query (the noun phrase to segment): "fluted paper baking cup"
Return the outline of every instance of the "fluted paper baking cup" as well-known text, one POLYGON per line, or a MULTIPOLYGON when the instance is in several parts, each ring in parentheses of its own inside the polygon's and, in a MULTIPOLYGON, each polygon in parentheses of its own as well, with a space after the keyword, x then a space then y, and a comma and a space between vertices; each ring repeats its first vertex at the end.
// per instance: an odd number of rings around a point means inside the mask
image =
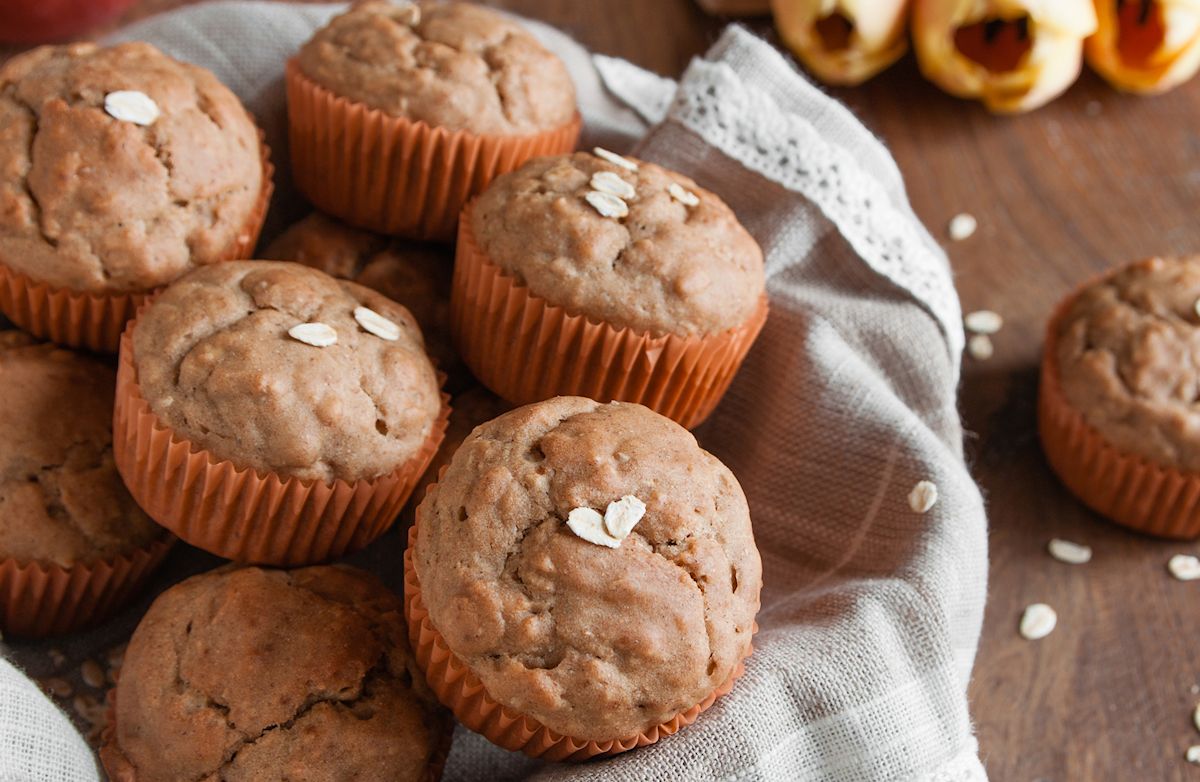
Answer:
POLYGON ((690 429, 706 419, 722 398, 767 319, 768 305, 765 293, 750 318, 741 326, 714 334, 686 337, 669 334, 658 335, 614 326, 572 313, 535 295, 515 277, 489 260, 474 238, 468 206, 460 222, 451 300, 451 325, 458 351, 479 380, 495 393, 516 406, 562 395, 577 395, 603 402, 615 400, 640 403, 690 429))
MULTIPOLYGON (((60 345, 106 353, 116 353, 123 328, 152 291, 129 292, 79 291, 56 287, 37 280, 7 265, 0 258, 0 311, 21 329, 37 337, 60 345)), ((263 133, 260 128, 259 133, 263 167, 263 182, 259 198, 242 231, 218 261, 249 258, 257 243, 273 190, 273 166, 263 133)))
POLYGON ((0 630, 5 635, 36 637, 61 634, 85 628, 106 618, 127 601, 157 567, 175 542, 174 537, 165 533, 150 544, 119 556, 65 566, 34 561, 22 563, 14 559, 0 559, 0 630))
POLYGON ((443 392, 441 410, 419 451, 389 474, 350 482, 305 480, 235 465, 190 442, 159 419, 141 394, 134 363, 132 337, 138 321, 133 320, 122 336, 118 365, 113 448, 116 465, 132 496, 150 517, 188 543, 216 555, 239 562, 290 567, 324 562, 365 547, 390 528, 441 444, 450 412, 449 397, 443 392))
POLYGON ((1141 456, 1121 451, 1085 420, 1083 414, 1066 399, 1061 387, 1057 354, 1058 327, 1079 292, 1062 301, 1047 327, 1041 366, 1038 408, 1039 434, 1047 461, 1069 491, 1090 508, 1115 522, 1143 533, 1171 539, 1194 539, 1200 536, 1200 473, 1187 472, 1154 463, 1141 456))
MULTIPOLYGON (((410 639, 418 664, 424 673, 427 683, 441 702, 451 710, 462 724, 504 749, 522 752, 532 757, 553 761, 580 761, 599 756, 610 756, 655 743, 691 724, 720 697, 731 691, 735 682, 744 672, 744 662, 754 650, 750 643, 728 679, 699 703, 668 720, 645 731, 622 739, 603 741, 582 740, 563 735, 493 699, 478 676, 450 650, 444 638, 432 623, 423 599, 413 560, 423 505, 418 508, 417 519, 411 527, 403 560, 404 574, 404 604, 410 639)), ((758 630, 756 622, 751 633, 758 630)))
POLYGON ((496 178, 534 157, 569 152, 575 148, 582 122, 578 114, 562 127, 527 135, 476 134, 456 131, 390 115, 362 103, 343 98, 306 77, 294 59, 286 65, 289 135, 294 182, 316 207, 347 222, 373 231, 421 239, 450 240, 463 205, 496 178))

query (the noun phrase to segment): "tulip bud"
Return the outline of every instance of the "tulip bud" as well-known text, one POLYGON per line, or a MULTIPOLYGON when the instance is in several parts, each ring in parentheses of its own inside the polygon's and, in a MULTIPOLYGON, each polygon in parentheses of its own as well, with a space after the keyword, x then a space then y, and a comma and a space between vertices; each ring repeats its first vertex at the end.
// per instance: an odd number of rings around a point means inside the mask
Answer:
POLYGON ((1099 23, 1097 32, 1086 42, 1086 53, 1089 64, 1115 87, 1132 92, 1150 94, 1165 92, 1190 79, 1200 68, 1200 0, 1095 0, 1099 23))
POLYGON ((1097 22, 1092 0, 914 0, 913 35, 919 65, 925 76, 954 96, 981 100, 989 110, 999 113, 1016 113, 1038 108, 1064 92, 1079 75, 1084 40, 1096 30, 1097 22))
POLYGON ((809 71, 826 84, 853 85, 862 83, 899 59, 907 49, 906 25, 909 11, 910 0, 772 0, 771 4, 776 26, 784 42, 809 71))

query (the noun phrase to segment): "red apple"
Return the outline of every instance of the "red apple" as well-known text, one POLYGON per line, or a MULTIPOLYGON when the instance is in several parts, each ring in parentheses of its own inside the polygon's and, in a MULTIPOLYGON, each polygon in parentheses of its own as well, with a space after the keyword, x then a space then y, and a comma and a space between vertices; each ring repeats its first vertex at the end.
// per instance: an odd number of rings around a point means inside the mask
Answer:
POLYGON ((79 35, 117 16, 131 6, 135 0, 0 0, 0 42, 28 44, 62 40, 79 35))

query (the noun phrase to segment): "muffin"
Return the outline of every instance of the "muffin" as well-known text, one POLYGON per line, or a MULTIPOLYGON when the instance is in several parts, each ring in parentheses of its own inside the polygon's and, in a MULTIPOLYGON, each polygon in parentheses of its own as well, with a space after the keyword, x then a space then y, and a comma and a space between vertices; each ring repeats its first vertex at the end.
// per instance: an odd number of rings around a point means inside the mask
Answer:
POLYGON ((169 537, 138 508, 117 475, 112 450, 113 370, 98 361, 46 344, 37 344, 19 331, 0 332, 0 461, 0 629, 6 634, 33 636, 67 632, 101 620, 129 597, 169 549, 169 537))
POLYGON ((578 759, 624 751, 674 733, 730 688, 750 650, 761 587, 761 567, 744 494, 731 472, 680 426, 640 405, 561 397, 515 410, 475 429, 420 506, 405 561, 406 610, 418 660, 432 689, 465 725, 506 748, 553 760, 578 759))
POLYGON ((1125 266, 1082 288, 1062 303, 1049 324, 1043 359, 1039 407, 1041 437, 1048 461, 1072 492, 1096 511, 1136 530, 1171 538, 1200 537, 1200 416, 1194 407, 1200 388, 1200 257, 1150 259, 1125 266))
POLYGON ((559 395, 578 394, 603 401, 616 400, 640 402, 690 428, 706 418, 721 398, 767 317, 762 250, 720 198, 673 171, 599 150, 595 152, 540 158, 499 179, 465 211, 460 229, 452 301, 452 324, 461 354, 476 376, 494 392, 517 405, 559 395))
POLYGON ((292 168, 297 186, 321 210, 370 230, 424 239, 450 239, 463 204, 496 177, 535 156, 572 150, 580 129, 573 85, 564 64, 515 21, 480 6, 464 3, 397 3, 375 0, 357 3, 319 30, 286 66, 292 168))
POLYGON ((141 621, 127 648, 100 759, 113 782, 174 782, 178 780, 388 780, 418 782, 437 779, 451 739, 452 721, 433 699, 415 666, 404 628, 401 602, 374 576, 352 568, 323 566, 290 571, 226 568, 190 578, 161 594, 141 621))
POLYGON ((0 310, 23 329, 65 345, 115 352, 122 328, 144 296, 199 266, 249 255, 257 238, 271 188, 269 162, 256 125, 237 98, 208 71, 171 59, 147 43, 127 43, 105 48, 83 43, 30 50, 0 66, 0 310))
POLYGON ((351 227, 316 211, 287 229, 269 245, 264 254, 267 259, 292 260, 320 270, 334 277, 355 281, 380 293, 407 308, 416 320, 425 338, 427 351, 439 369, 447 374, 450 391, 464 389, 471 384, 470 376, 452 345, 449 324, 449 300, 453 261, 452 252, 438 245, 393 239, 351 227))
POLYGON ((150 516, 189 542, 214 554, 241 561, 294 565, 317 562, 366 545, 391 525, 440 443, 448 413, 418 328, 406 309, 371 290, 292 262, 241 261, 200 268, 173 284, 142 310, 123 338, 118 374, 116 463, 136 499, 150 516))

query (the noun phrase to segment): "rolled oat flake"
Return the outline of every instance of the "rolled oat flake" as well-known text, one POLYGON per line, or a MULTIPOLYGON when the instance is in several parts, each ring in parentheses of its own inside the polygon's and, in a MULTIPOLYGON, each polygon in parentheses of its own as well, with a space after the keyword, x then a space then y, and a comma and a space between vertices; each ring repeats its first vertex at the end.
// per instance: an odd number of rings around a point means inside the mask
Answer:
POLYGON ((637 163, 602 147, 594 147, 593 154, 606 161, 631 171, 637 171, 639 167, 637 163))
POLYGON ((1181 581, 1188 581, 1200 579, 1200 559, 1191 555, 1185 555, 1179 554, 1171 557, 1167 564, 1168 569, 1172 576, 1181 581))
POLYGON ((617 500, 612 502, 607 506, 604 516, 604 526, 607 532, 615 538, 620 539, 626 538, 644 515, 646 510, 646 504, 637 497, 632 495, 626 495, 617 500))
POLYGON ((994 335, 1003 327, 1003 318, 997 313, 990 310, 979 310, 967 314, 964 318, 964 324, 969 332, 976 334, 994 335))
POLYGON ((1028 640, 1038 640, 1046 637, 1055 629, 1057 622, 1057 614, 1049 605, 1042 603, 1035 603, 1028 606, 1021 617, 1019 629, 1021 635, 1028 640))
POLYGON ((625 217, 629 214, 628 206, 625 201, 609 193, 592 190, 584 195, 584 199, 600 214, 605 217, 617 219, 625 217))
POLYGON ((323 348, 337 344, 337 332, 330 326, 324 323, 316 322, 297 324, 288 330, 288 335, 298 341, 316 347, 323 348))
POLYGON ((923 514, 929 511, 936 503, 938 499, 938 490, 936 484, 927 480, 923 480, 915 484, 908 496, 908 500, 910 507, 914 512, 923 514))
POLYGON ((699 197, 677 183, 672 183, 668 188, 668 193, 677 201, 688 207, 694 207, 699 205, 700 201, 699 197))
POLYGON ((105 97, 104 106, 105 112, 117 120, 131 122, 138 125, 147 126, 152 125, 160 117, 160 111, 155 101, 143 92, 131 90, 122 90, 108 93, 105 97))
POLYGON ((401 332, 400 326, 396 323, 373 310, 364 306, 359 306, 354 309, 354 317, 357 323, 367 332, 387 341, 395 341, 399 339, 401 332))
POLYGON ((604 517, 597 511, 591 508, 579 507, 569 511, 567 522, 568 528, 578 537, 590 543, 611 548, 619 548, 621 540, 608 534, 605 528, 604 517))
POLYGON ((1092 557, 1092 550, 1088 546, 1061 539, 1056 538, 1049 541, 1047 549, 1051 556, 1061 562, 1069 564, 1084 564, 1090 561, 1092 557))
POLYGON ((636 195, 636 190, 634 186, 612 171, 602 171, 594 173, 589 183, 593 189, 603 193, 607 193, 622 199, 633 199, 636 195))

